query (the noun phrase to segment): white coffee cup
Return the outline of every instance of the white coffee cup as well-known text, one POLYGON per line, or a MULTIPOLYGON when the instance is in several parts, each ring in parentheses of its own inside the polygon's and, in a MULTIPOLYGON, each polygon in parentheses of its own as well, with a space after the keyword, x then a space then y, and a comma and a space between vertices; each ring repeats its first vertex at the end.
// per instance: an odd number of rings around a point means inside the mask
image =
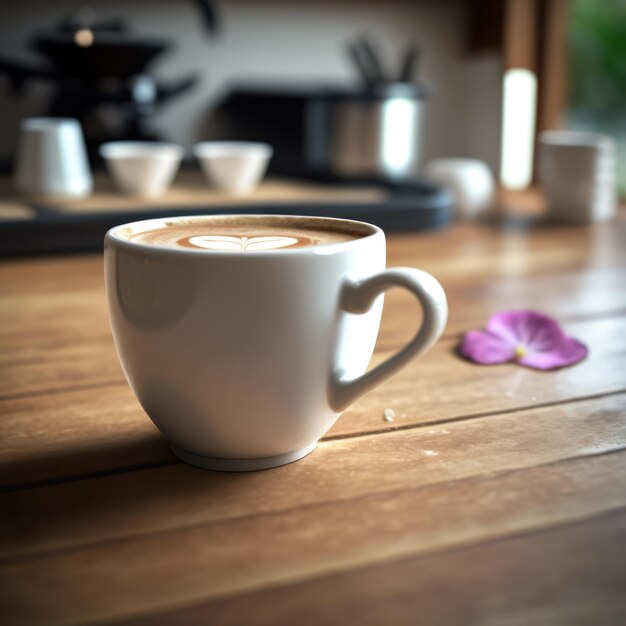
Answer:
POLYGON ((442 158, 432 160, 426 164, 423 171, 425 178, 449 188, 453 196, 456 216, 462 219, 473 219, 488 213, 494 208, 496 195, 494 177, 488 165, 482 161, 474 159, 456 158, 442 158))
POLYGON ((616 215, 617 203, 615 149, 615 141, 609 136, 590 132, 568 131, 544 131, 539 136, 538 173, 540 182, 546 195, 549 217, 557 221, 577 223, 601 222, 612 219, 616 215))
POLYGON ((184 152, 182 147, 172 143, 141 141, 117 141, 103 144, 100 148, 100 152, 117 187, 124 193, 128 195, 154 198, 159 197, 166 193, 170 187, 178 171, 184 152))
POLYGON ((318 225, 357 230, 358 239, 293 249, 254 251, 209 250, 145 244, 132 239, 133 235, 172 223, 218 221, 225 216, 157 219, 114 227, 105 237, 105 275, 113 337, 129 384, 148 415, 170 440, 174 454, 185 461, 206 468, 233 471, 264 469, 291 462, 309 454, 347 406, 430 348, 444 330, 447 317, 447 301, 441 285, 430 275, 414 268, 385 268, 385 235, 378 227, 360 222, 323 218, 241 215, 247 224, 318 225), (416 335, 405 347, 369 372, 365 372, 375 347, 383 305, 383 292, 392 287, 404 287, 422 304, 423 319, 416 335))
POLYGON ((258 185, 266 172, 269 161, 273 153, 272 147, 268 144, 252 142, 222 141, 208 141, 196 144, 193 150, 210 185, 216 189, 232 195, 242 195, 252 192, 258 185))
POLYGON ((66 197, 83 197, 91 194, 93 183, 81 127, 78 121, 72 118, 26 118, 20 124, 20 132, 14 176, 17 187, 25 194, 66 197))

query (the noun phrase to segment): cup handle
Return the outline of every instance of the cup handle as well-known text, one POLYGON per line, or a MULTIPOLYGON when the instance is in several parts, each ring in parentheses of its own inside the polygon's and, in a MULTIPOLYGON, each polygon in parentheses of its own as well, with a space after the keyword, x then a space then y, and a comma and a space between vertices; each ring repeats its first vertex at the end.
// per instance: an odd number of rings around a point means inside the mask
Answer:
POLYGON ((396 267, 380 272, 362 280, 344 282, 340 296, 340 308, 346 312, 359 314, 367 312, 377 297, 392 287, 404 287, 416 296, 422 306, 423 314, 422 324, 414 337, 405 347, 372 370, 354 379, 348 379, 339 371, 334 371, 331 376, 329 395, 330 407, 337 412, 343 411, 358 398, 393 375, 412 360, 427 351, 441 335, 446 325, 448 310, 447 301, 443 288, 434 277, 423 271, 406 267, 396 267))

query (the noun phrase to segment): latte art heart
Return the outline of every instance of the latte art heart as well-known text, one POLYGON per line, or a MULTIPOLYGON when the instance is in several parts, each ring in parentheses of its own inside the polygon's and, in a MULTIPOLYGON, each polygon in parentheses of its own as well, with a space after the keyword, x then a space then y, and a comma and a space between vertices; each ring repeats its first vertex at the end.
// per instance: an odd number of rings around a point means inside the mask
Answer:
POLYGON ((187 242, 193 246, 211 250, 243 251, 270 250, 284 248, 298 243, 298 239, 293 237, 283 236, 260 236, 256 237, 216 235, 202 235, 189 238, 187 242))

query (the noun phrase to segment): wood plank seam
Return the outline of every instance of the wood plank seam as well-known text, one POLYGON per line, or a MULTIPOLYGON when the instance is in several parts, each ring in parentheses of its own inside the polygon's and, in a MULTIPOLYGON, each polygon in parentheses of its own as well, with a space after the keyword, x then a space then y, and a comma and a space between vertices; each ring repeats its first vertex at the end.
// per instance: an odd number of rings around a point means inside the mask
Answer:
MULTIPOLYGON (((115 379, 78 385, 68 385, 15 394, 8 394, 0 395, 0 402, 40 397, 75 391, 86 391, 92 389, 121 386, 126 385, 127 381, 121 374, 120 367, 120 377, 115 379)), ((620 318, 626 316, 626 309, 619 309, 605 314, 584 315, 580 316, 562 316, 560 321, 568 323, 605 320, 605 319, 620 318)), ((461 340, 463 332, 444 333, 440 339, 439 344, 445 345, 461 340)), ((391 352, 399 347, 397 342, 392 343, 384 342, 377 345, 376 354, 391 352)), ((31 365, 44 364, 48 362, 44 359, 31 359, 23 362, 31 365)), ((21 360, 10 360, 3 363, 3 367, 8 368, 13 365, 22 365, 21 360)), ((468 330, 471 330, 468 323, 468 330)), ((112 340, 110 340, 112 349, 112 340)))
POLYGON ((20 400, 59 394, 66 393, 111 387, 115 387, 128 384, 124 378, 119 380, 105 381, 91 383, 84 385, 72 385, 68 386, 34 391, 17 394, 12 394, 0 395, 0 402, 9 401, 20 400))
POLYGON ((389 426, 376 430, 325 436, 320 441, 335 441, 355 438, 359 437, 400 431, 411 430, 418 428, 438 426, 475 419, 479 419, 493 417, 512 413, 516 413, 557 406, 564 404, 575 403, 615 396, 626 393, 626 388, 613 391, 585 396, 581 396, 541 403, 534 404, 511 408, 501 411, 490 411, 466 414, 458 416, 436 420, 396 426, 389 426))
MULTIPOLYGON (((618 318, 626 316, 626 309, 622 308, 618 309, 579 315, 574 314, 570 315, 560 315, 558 321, 561 323, 575 323, 591 321, 596 321, 613 318, 618 318)), ((464 331, 444 332, 438 342, 447 342, 461 339, 464 333, 474 328, 468 322, 468 328, 464 331)), ((390 350, 396 348, 396 345, 381 345, 380 348, 384 350, 390 350)), ((486 324, 488 318, 486 317, 483 322, 486 324)))
POLYGON ((495 546, 516 540, 536 538, 559 531, 579 528, 620 518, 626 514, 626 507, 615 507, 598 513, 535 529, 521 530, 472 542, 460 543, 432 550, 388 558, 328 572, 314 574, 283 582, 257 586, 252 589, 245 589, 240 591, 225 593, 213 598, 178 604, 167 608, 155 611, 138 611, 118 618, 89 620, 85 623, 95 626, 113 626, 130 622, 134 624, 138 620, 145 620, 146 625, 159 616, 170 616, 175 619, 176 614, 180 611, 209 608, 217 601, 234 600, 247 597, 251 593, 260 593, 283 589, 287 594, 290 588, 327 579, 339 580, 343 576, 383 566, 397 566, 417 560, 419 561, 456 553, 471 549, 495 546))
MULTIPOLYGON (((320 442, 330 442, 384 434, 394 432, 412 430, 427 427, 439 426, 476 419, 485 419, 528 411, 536 410, 564 405, 626 394, 626 389, 616 390, 616 391, 564 399, 550 402, 518 407, 501 411, 492 411, 430 421, 393 427, 387 427, 376 430, 321 437, 320 442)), ((131 472, 147 470, 181 463, 178 459, 172 457, 172 459, 150 463, 126 466, 113 469, 62 476, 47 480, 41 480, 29 481, 0 487, 0 494, 26 490, 98 478, 131 472)))
MULTIPOLYGON (((136 579, 142 569, 150 568, 151 558, 149 545, 160 545, 161 541, 150 541, 148 545, 144 544, 144 549, 134 550, 129 546, 122 548, 123 551, 129 549, 134 558, 138 558, 144 562, 144 566, 134 567, 135 576, 126 581, 122 588, 117 587, 116 595, 111 595, 112 590, 109 586, 106 571, 98 586, 91 586, 91 591, 84 597, 76 598, 72 589, 72 582, 71 577, 65 576, 60 587, 48 595, 47 602, 50 606, 50 610, 56 611, 57 623, 66 623, 71 620, 64 616, 64 609, 55 598, 64 597, 68 603, 72 603, 72 607, 67 606, 68 611, 79 614, 72 618, 72 622, 83 622, 93 621, 97 618, 104 620, 108 617, 110 619, 119 619, 123 616, 148 611, 167 610, 168 607, 174 607, 178 605, 216 598, 229 592, 237 592, 246 589, 251 590, 264 584, 279 584, 288 583, 289 579, 294 580, 316 575, 328 574, 341 569, 341 564, 333 560, 330 568, 323 567, 323 563, 319 561, 313 570, 298 568, 298 573, 288 570, 283 570, 280 576, 265 578, 261 571, 259 576, 248 577, 241 586, 235 582, 235 587, 226 584, 219 593, 215 593, 211 586, 219 580, 219 570, 212 570, 210 565, 207 571, 213 571, 216 576, 211 576, 204 581, 200 580, 196 588, 197 593, 187 594, 183 591, 181 600, 177 600, 178 594, 174 594, 170 601, 157 601, 155 606, 148 597, 146 605, 142 600, 139 605, 131 600, 135 593, 140 593, 141 580, 136 579), (117 597, 121 600, 125 599, 130 600, 131 606, 122 611, 111 611, 110 607, 114 605, 117 597), (99 589, 103 589, 101 593, 108 597, 108 602, 103 603, 98 600, 101 596, 99 589), (99 605, 90 609, 92 600, 99 605)), ((51 565, 51 560, 39 561, 32 565, 16 566, 22 568, 21 575, 16 582, 14 591, 20 593, 21 601, 18 597, 10 603, 17 609, 16 615, 20 615, 20 603, 24 611, 24 618, 30 611, 29 607, 33 602, 32 589, 35 588, 27 570, 22 569, 25 567, 32 572, 39 581, 39 584, 46 584, 46 580, 51 583, 56 575, 55 568, 64 563, 68 565, 72 563, 79 568, 75 571, 78 576, 83 576, 89 571, 94 572, 92 565, 98 568, 98 555, 108 558, 108 565, 107 569, 112 567, 115 572, 119 564, 119 569, 123 571, 127 568, 123 560, 112 560, 106 556, 108 550, 95 550, 87 554, 91 556, 64 557, 55 565, 51 565), (41 565, 44 565, 45 573, 41 573, 41 565)), ((622 495, 615 491, 618 483, 616 472, 612 472, 612 477, 613 488, 609 489, 591 509, 585 508, 574 518, 583 518, 597 513, 626 503, 622 495)), ((524 494, 520 494, 521 500, 517 499, 513 501, 513 509, 510 514, 505 513, 505 517, 511 522, 515 517, 515 512, 520 505, 523 511, 527 505, 536 506, 550 506, 549 501, 544 497, 539 497, 538 501, 533 497, 529 502, 524 494)), ((344 560, 345 569, 352 566, 356 567, 367 562, 375 563, 377 560, 384 559, 389 552, 385 550, 378 550, 368 559, 344 560)), ((563 477, 569 475, 568 484, 574 488, 576 481, 576 473, 569 467, 563 468, 551 479, 550 483, 553 487, 557 487, 563 477)), ((186 544, 186 550, 192 550, 195 543, 201 543, 208 538, 207 533, 202 530, 196 534, 194 539, 186 544)), ((33 608, 33 616, 39 616, 38 623, 46 624, 53 622, 52 615, 47 615, 41 611, 37 611, 36 604, 33 608)), ((617 463, 612 461, 600 463, 599 467, 624 467, 622 459, 626 459, 626 456, 622 455, 617 463)), ((387 541, 393 542, 393 538, 399 528, 394 529, 395 523, 386 526, 386 533, 387 541)), ((416 552, 429 549, 429 542, 418 541, 419 525, 414 529, 418 534, 413 536, 421 547, 416 552)), ((510 525, 504 519, 505 524, 511 533, 528 528, 528 524, 521 526, 516 524, 510 525)), ((595 477, 591 483, 600 486, 601 476, 604 472, 599 469, 594 472, 595 477)), ((574 501, 584 500, 585 492, 579 489, 574 489, 574 501)), ((553 519, 553 525, 568 520, 571 516, 561 514, 553 519)), ((534 472, 535 476, 533 482, 536 487, 540 487, 541 483, 539 476, 547 472, 534 472)), ((245 573, 246 566, 232 569, 231 574, 236 581, 239 574, 238 569, 245 573)), ((482 492, 483 496, 487 494, 493 485, 492 481, 486 480, 487 486, 482 492)), ((287 527, 295 534, 294 538, 299 537, 298 527, 293 525, 287 527)), ((466 539, 476 538, 477 540, 486 536, 483 532, 476 536, 472 532, 466 539)), ((378 503, 369 504, 368 510, 373 513, 379 507, 378 503)), ((262 549, 266 556, 273 551, 271 544, 262 549)), ((7 584, 7 602, 13 594, 9 590, 13 584, 7 584)), ((308 522, 313 522, 315 513, 308 513, 308 522)), ((352 549, 356 548, 358 543, 362 543, 362 547, 366 548, 367 544, 360 541, 352 545, 352 549)), ((393 550, 394 556, 402 556, 402 550, 393 550)), ((328 538, 332 537, 332 528, 323 535, 328 538)), ((174 554, 179 549, 175 540, 172 550, 174 554)), ((273 528, 285 528, 281 525, 267 527, 268 532, 273 528)), ((237 550, 237 544, 234 542, 230 544, 231 549, 237 550)), ((222 556, 228 563, 228 554, 223 552, 222 556)), ((160 559, 161 568, 165 565, 167 560, 160 559)), ((266 560, 265 572, 269 573, 266 569, 272 565, 266 560)), ((579 462, 578 466, 582 468, 588 461, 579 462)), ((444 539, 446 544, 438 543, 439 547, 452 543, 444 539)), ((181 574, 181 562, 178 564, 177 573, 181 574)), ((441 507, 444 503, 440 502, 440 513, 445 513, 441 507)), ((17 568, 10 568, 5 572, 13 572, 17 568)), ((10 575, 8 579, 5 575, 5 584, 11 580, 10 575)), ((452 528, 456 527, 455 522, 451 520, 452 528)), ((407 529, 409 533, 406 538, 411 538, 411 531, 407 529)), ((358 516, 351 521, 358 523, 358 516)), ((121 554, 117 549, 112 551, 116 554, 121 554)), ((464 491, 462 486, 456 493, 464 491)), ((437 545, 430 545, 431 549, 435 549, 437 545)), ((176 621, 166 622, 166 624, 177 623, 176 621)), ((192 575, 191 580, 199 581, 192 575)), ((167 578, 167 568, 163 571, 167 578)), ((298 558, 296 546, 296 552, 294 559, 298 558)), ((349 511, 349 505, 343 508, 349 511)), ((412 502, 420 499, 411 498, 412 502)), ((407 522, 412 526, 409 518, 407 522)), ((501 536, 506 529, 502 529, 501 536)), ((207 623, 201 621, 193 623, 207 623)), ((42 594, 47 590, 42 589, 42 594)), ((479 553, 483 550, 475 550, 479 553)), ((182 566, 184 572, 184 560, 182 566)), ((89 582, 87 578, 85 585, 89 582)), ((599 465, 593 461, 594 465, 599 465)), ((127 565, 132 566, 132 562, 127 565)), ((437 534, 436 530, 432 531, 437 534)), ((281 553, 285 556, 285 552, 281 553)), ((378 623, 386 623, 382 621, 378 623)))
POLYGON ((222 525, 226 522, 234 522, 242 520, 270 517, 291 512, 317 508, 323 506, 375 500, 391 496, 411 493, 416 494, 433 488, 433 486, 442 487, 452 484, 467 484, 468 488, 473 483, 506 477, 525 472, 532 469, 556 467, 585 459, 601 458, 611 455, 618 455, 626 452, 626 446, 621 446, 610 449, 572 456, 533 465, 483 473, 464 478, 448 480, 425 484, 415 487, 397 488, 345 498, 337 498, 291 506, 253 513, 188 524, 179 525, 175 527, 121 536, 110 539, 82 543, 67 547, 44 550, 23 555, 0 558, 0 568, 43 558, 80 552, 86 549, 100 548, 144 538, 165 536, 188 530, 222 525))
POLYGON ((113 469, 70 475, 56 477, 52 479, 46 480, 31 481, 23 483, 17 483, 13 485, 6 485, 0 488, 0 495, 8 493, 58 485, 95 479, 122 474, 160 468, 181 463, 177 458, 173 457, 171 460, 167 460, 130 466, 121 467, 113 469))

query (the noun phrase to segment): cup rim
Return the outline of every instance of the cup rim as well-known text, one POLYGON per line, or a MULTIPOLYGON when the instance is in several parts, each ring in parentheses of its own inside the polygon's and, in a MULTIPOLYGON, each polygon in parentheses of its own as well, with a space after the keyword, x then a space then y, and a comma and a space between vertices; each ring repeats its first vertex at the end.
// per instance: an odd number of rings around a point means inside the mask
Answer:
POLYGON ((76 118, 68 117, 38 116, 23 118, 20 122, 20 129, 24 131, 33 132, 39 132, 51 129, 56 129, 62 126, 70 126, 80 128, 80 123, 76 118))
POLYGON ((196 143, 193 147, 193 154, 200 159, 208 158, 241 157, 259 156, 268 158, 272 156, 274 151, 271 145, 263 142, 243 141, 204 141, 196 143))
POLYGON ((541 131, 538 138, 539 143, 548 146, 555 146, 573 148, 586 148, 609 147, 613 145, 613 139, 608 135, 600 133, 589 131, 551 130, 541 131))
POLYGON ((169 156, 176 157, 180 159, 184 156, 184 151, 183 147, 177 144, 169 142, 133 141, 116 141, 106 142, 100 145, 99 150, 100 155, 106 159, 142 159, 159 158, 165 156, 169 156))
POLYGON ((161 255, 193 255, 197 257, 264 258, 293 255, 329 255, 342 252, 361 242, 369 240, 374 237, 384 236, 384 231, 379 227, 371 223, 343 218, 297 215, 269 214, 214 214, 209 215, 174 216, 137 221, 118 225, 108 230, 105 236, 105 243, 118 246, 127 250, 139 250, 161 255), (328 222, 352 225, 357 228, 370 231, 361 237, 345 241, 325 244, 320 244, 293 249, 285 248, 277 250, 247 251, 243 253, 239 251, 202 249, 175 247, 158 244, 149 244, 122 238, 116 234, 120 229, 136 227, 140 225, 157 227, 169 221, 178 220, 198 220, 215 218, 257 219, 296 220, 303 220, 315 222, 328 222))

